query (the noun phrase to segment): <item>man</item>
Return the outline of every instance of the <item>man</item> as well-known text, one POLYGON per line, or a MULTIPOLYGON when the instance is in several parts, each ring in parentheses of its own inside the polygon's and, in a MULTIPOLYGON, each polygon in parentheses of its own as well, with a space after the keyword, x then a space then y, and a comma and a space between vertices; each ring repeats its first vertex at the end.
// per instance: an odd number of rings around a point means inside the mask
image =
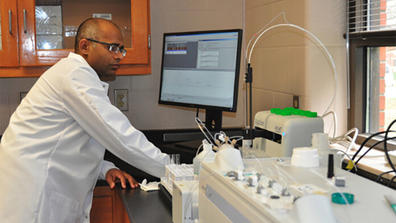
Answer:
POLYGON ((134 128, 123 114, 111 104, 107 96, 108 84, 101 81, 114 79, 120 60, 126 55, 120 29, 110 21, 92 18, 83 22, 77 31, 75 53, 71 53, 48 70, 39 78, 12 116, 0 143, 0 222, 46 222, 50 223, 73 222, 89 222, 89 216, 92 200, 92 192, 98 178, 106 178, 112 187, 118 177, 125 184, 125 176, 133 187, 136 183, 126 174, 114 168, 112 164, 103 160, 105 148, 132 165, 154 176, 161 177, 164 173, 164 165, 169 162, 169 157, 148 141, 142 133, 134 128))

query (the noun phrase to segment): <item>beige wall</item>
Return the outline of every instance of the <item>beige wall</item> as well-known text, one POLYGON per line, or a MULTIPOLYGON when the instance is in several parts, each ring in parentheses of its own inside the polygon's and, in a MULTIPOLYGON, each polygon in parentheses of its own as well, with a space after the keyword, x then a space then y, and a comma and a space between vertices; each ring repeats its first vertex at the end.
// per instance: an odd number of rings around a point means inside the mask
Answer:
MULTIPOLYGON (((335 105, 338 117, 338 130, 339 134, 346 132, 346 100, 345 45, 342 35, 345 26, 344 21, 344 1, 310 0, 169 0, 163 1, 151 0, 152 66, 152 75, 119 77, 116 81, 110 84, 110 99, 113 100, 113 89, 129 89, 129 110, 125 113, 137 129, 191 128, 195 127, 194 120, 195 110, 170 106, 158 105, 158 92, 160 76, 162 41, 163 32, 170 32, 215 29, 244 28, 244 41, 248 40, 255 32, 267 24, 270 20, 281 12, 285 12, 288 22, 307 28, 321 39, 335 59, 338 75, 338 87, 335 105)), ((333 80, 330 64, 321 50, 303 33, 299 31, 285 28, 279 28, 266 33, 258 43, 253 53, 252 60, 254 71, 254 111, 269 109, 273 107, 283 107, 292 105, 292 95, 300 95, 302 108, 317 111, 322 114, 329 102, 333 91, 333 80)), ((19 101, 19 91, 26 91, 31 87, 35 80, 30 78, 1 78, 0 83, 0 135, 4 130, 11 114, 15 109, 19 101)), ((245 122, 244 107, 245 103, 243 78, 244 69, 244 62, 241 63, 240 88, 237 113, 226 113, 223 122, 224 127, 243 126, 245 122)), ((326 119, 326 129, 330 132, 331 121, 326 119)))
MULTIPOLYGON (((313 110, 318 111, 319 115, 323 113, 329 104, 334 92, 336 91, 335 102, 330 108, 336 112, 337 118, 337 122, 336 135, 344 134, 347 130, 347 77, 345 40, 343 37, 346 27, 345 1, 339 0, 332 1, 322 0, 306 0, 307 10, 306 28, 315 34, 324 44, 333 58, 336 68, 337 80, 335 89, 335 83, 334 74, 329 61, 323 51, 321 51, 317 45, 310 44, 307 48, 306 52, 307 56, 306 65, 307 69, 306 78, 306 107, 313 110)), ((329 116, 325 118, 325 132, 333 132, 333 119, 329 116)))
MULTIPOLYGON (((286 28, 276 28, 268 31, 260 37, 252 52, 251 63, 253 70, 253 108, 254 114, 258 111, 265 110, 278 107, 282 108, 292 106, 293 95, 302 95, 305 88, 305 51, 304 36, 294 30, 286 28)), ((276 20, 268 26, 267 25, 273 18, 284 12, 286 19, 290 22, 300 26, 304 26, 305 18, 305 6, 304 1, 295 1, 291 0, 285 1, 280 1, 258 0, 254 1, 246 0, 246 33, 249 38, 255 33, 263 28, 268 28, 276 24, 285 23, 283 16, 276 20)))
MULTIPOLYGON (((335 91, 334 85, 335 81, 330 61, 325 53, 314 39, 304 32, 296 28, 287 27, 273 28, 266 32, 257 43, 252 54, 251 63, 253 67, 254 95, 253 103, 255 112, 276 107, 284 108, 292 105, 293 95, 300 96, 300 108, 317 112, 321 116, 328 106, 335 91)), ((262 28, 273 18, 283 12, 288 22, 308 30, 320 39, 328 49, 335 62, 337 74, 337 93, 335 102, 330 108, 335 110, 338 117, 337 133, 342 135, 346 130, 346 88, 345 41, 342 37, 345 26, 345 5, 344 1, 310 0, 246 0, 246 32, 249 37, 262 28)), ((333 133, 333 119, 329 115, 325 120, 325 132, 333 133)), ((285 19, 281 17, 271 25, 285 23, 285 19)))
POLYGON ((20 101, 20 92, 25 92, 29 91, 29 90, 36 80, 36 78, 0 78, 0 135, 3 133, 8 124, 11 115, 18 105, 20 101))

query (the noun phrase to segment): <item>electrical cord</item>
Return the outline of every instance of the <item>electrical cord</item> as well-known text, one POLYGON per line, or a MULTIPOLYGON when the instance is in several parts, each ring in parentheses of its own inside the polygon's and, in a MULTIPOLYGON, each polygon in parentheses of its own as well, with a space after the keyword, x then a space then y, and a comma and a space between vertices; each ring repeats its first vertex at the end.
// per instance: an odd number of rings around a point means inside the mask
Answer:
MULTIPOLYGON (((349 154, 346 154, 348 153, 344 151, 339 149, 333 149, 335 150, 342 153, 346 156, 347 156, 348 159, 351 160, 351 158, 349 154)), ((355 163, 352 162, 353 166, 355 169, 355 171, 357 171, 357 167, 355 163)))
MULTIPOLYGON (((389 164, 390 164, 391 168, 396 172, 396 169, 391 160, 389 156, 387 145, 389 131, 390 132, 392 131, 390 130, 393 124, 396 123, 396 119, 392 121, 389 125, 387 129, 385 134, 384 145, 384 151, 389 164)), ((389 182, 392 182, 394 178, 394 176, 391 181, 389 182)))
POLYGON ((389 181, 387 186, 390 187, 391 186, 393 182, 396 177, 396 176, 393 176, 390 181, 389 181))
MULTIPOLYGON (((359 161, 373 148, 379 144, 384 142, 385 140, 386 139, 379 141, 374 144, 367 149, 367 151, 366 151, 358 158, 356 162, 354 162, 356 166, 356 163, 357 165, 359 161)), ((392 138, 387 139, 390 140, 396 139, 396 137, 392 137, 392 138)))
POLYGON ((383 176, 384 175, 395 171, 393 170, 389 170, 391 171, 387 171, 382 173, 377 176, 376 181, 377 182, 381 181, 380 180, 383 176))
MULTIPOLYGON (((355 160, 355 159, 358 154, 363 148, 366 143, 371 139, 374 137, 379 135, 382 134, 386 133, 386 131, 381 131, 376 133, 375 133, 366 138, 362 143, 359 148, 355 153, 352 158, 352 161, 355 160)), ((390 132, 396 132, 391 130, 390 130, 390 132)), ((384 146, 385 148, 385 145, 384 146)))

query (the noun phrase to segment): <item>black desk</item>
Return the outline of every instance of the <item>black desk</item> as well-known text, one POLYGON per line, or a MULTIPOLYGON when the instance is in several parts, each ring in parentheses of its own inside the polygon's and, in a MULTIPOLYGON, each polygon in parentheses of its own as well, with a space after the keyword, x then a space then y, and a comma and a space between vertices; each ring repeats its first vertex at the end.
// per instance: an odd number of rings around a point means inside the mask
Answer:
POLYGON ((125 189, 127 190, 118 189, 119 194, 122 200, 129 217, 131 223, 155 223, 159 222, 164 223, 172 223, 172 214, 171 207, 168 206, 160 196, 160 191, 145 192, 140 189, 125 189))

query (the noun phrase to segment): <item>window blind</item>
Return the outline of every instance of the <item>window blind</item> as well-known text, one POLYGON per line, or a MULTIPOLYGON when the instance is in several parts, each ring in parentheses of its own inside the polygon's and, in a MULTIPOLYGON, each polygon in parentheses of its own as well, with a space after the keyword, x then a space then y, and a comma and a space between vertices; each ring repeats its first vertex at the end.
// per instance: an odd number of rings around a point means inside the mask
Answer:
POLYGON ((357 33, 374 32, 383 31, 396 30, 396 0, 348 0, 347 2, 348 30, 350 34, 357 33))

